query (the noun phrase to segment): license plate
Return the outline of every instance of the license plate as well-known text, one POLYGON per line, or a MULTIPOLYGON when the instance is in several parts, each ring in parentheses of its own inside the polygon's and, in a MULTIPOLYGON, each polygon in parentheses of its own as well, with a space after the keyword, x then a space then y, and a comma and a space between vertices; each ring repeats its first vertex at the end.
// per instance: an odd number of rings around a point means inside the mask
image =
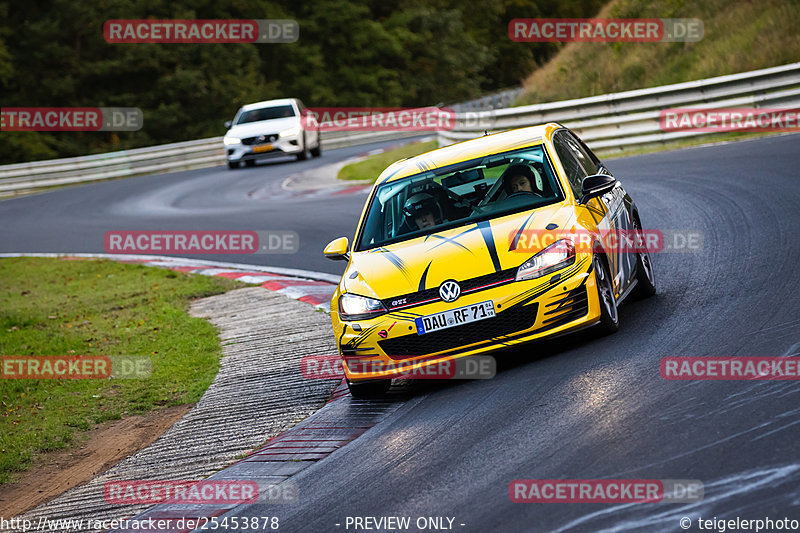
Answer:
POLYGON ((421 317, 415 319, 418 334, 421 335, 428 333, 490 318, 495 316, 494 306, 492 301, 486 301, 475 304, 430 315, 421 317))
POLYGON ((253 153, 258 153, 267 152, 273 150, 273 145, 271 144, 266 144, 264 145, 256 146, 252 148, 253 153))

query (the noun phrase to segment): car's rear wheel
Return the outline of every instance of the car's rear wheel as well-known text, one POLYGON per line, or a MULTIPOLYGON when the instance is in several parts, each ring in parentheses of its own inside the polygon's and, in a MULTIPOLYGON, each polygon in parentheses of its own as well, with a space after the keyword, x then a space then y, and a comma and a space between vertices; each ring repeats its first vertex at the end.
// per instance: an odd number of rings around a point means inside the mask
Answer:
POLYGON ((245 164, 247 167, 253 167, 256 165, 256 161, 254 160, 247 160, 246 159, 245 164))
POLYGON ((347 384, 352 396, 359 399, 375 399, 383 397, 388 391, 391 385, 391 379, 383 379, 379 380, 358 382, 352 382, 347 379, 347 384))
POLYGON ((239 162, 233 162, 229 161, 228 164, 229 169, 234 170, 239 168, 240 164, 239 162))
POLYGON ((613 291, 613 285, 607 264, 602 255, 595 253, 593 260, 593 265, 595 272, 596 287, 601 310, 599 329, 606 334, 615 333, 619 328, 619 319, 616 301, 613 291))
MULTIPOLYGON (((656 292, 656 283, 652 261, 647 250, 647 244, 642 235, 638 243, 641 248, 637 255, 636 275, 637 283, 635 290, 635 296, 641 299, 653 296, 656 292)), ((633 227, 636 232, 641 234, 642 229, 640 222, 636 216, 633 220, 633 227)))

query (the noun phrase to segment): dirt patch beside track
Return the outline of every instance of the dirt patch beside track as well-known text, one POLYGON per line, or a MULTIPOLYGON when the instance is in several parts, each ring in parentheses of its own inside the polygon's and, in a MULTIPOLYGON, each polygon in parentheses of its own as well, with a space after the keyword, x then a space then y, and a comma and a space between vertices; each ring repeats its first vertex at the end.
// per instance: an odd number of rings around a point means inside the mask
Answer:
POLYGON ((121 420, 111 421, 98 426, 89 433, 86 443, 76 450, 55 452, 42 455, 37 459, 33 468, 27 471, 15 482, 0 486, 0 516, 11 517, 18 515, 54 498, 72 488, 88 481, 119 462, 151 444, 191 409, 192 405, 186 405, 166 408, 143 415, 131 416, 121 420))

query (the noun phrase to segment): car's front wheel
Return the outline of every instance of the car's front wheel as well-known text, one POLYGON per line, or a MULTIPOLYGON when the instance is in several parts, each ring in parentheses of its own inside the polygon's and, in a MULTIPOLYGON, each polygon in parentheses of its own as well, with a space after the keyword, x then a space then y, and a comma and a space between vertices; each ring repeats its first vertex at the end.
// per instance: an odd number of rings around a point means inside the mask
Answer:
POLYGON ((608 334, 616 332, 619 328, 619 319, 616 301, 613 291, 613 285, 607 264, 601 255, 595 254, 593 260, 593 267, 595 271, 595 276, 597 292, 601 311, 599 329, 608 334))
POLYGON ((239 168, 240 164, 239 162, 234 162, 228 161, 228 165, 229 169, 234 170, 239 168))
POLYGON ((307 144, 307 140, 304 133, 302 141, 302 151, 296 155, 297 161, 302 161, 306 160, 310 158, 309 150, 307 144))
POLYGON ((388 391, 391 385, 391 379, 380 379, 382 380, 377 380, 361 382, 352 382, 347 379, 347 384, 351 394, 354 398, 363 399, 375 399, 383 397, 388 391))

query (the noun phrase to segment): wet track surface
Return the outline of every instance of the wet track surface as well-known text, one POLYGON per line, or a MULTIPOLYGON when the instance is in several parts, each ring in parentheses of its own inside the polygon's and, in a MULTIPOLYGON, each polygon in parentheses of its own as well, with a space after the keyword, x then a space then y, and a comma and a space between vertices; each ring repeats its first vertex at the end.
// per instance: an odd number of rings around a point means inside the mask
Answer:
MULTIPOLYGON (((654 254, 658 296, 620 308, 621 330, 599 339, 591 331, 499 354, 497 376, 492 380, 452 383, 415 383, 399 387, 406 402, 393 414, 347 446, 297 475, 300 503, 289 506, 242 506, 239 516, 277 515, 287 531, 345 531, 346 516, 455 517, 455 531, 592 531, 615 530, 680 531, 680 517, 700 518, 800 518, 800 383, 789 381, 664 381, 659 374, 659 360, 666 356, 800 356, 800 208, 800 136, 795 135, 613 160, 607 164, 638 203, 645 228, 694 230, 703 233, 702 251, 654 254), (705 484, 705 500, 691 504, 514 504, 508 498, 508 484, 515 479, 584 479, 588 478, 699 479, 705 484)), ((304 163, 271 164, 233 172, 220 168, 94 184, 0 202, 0 252, 102 252, 102 235, 109 230, 169 229, 290 229, 300 233, 301 247, 298 255, 205 257, 341 273, 343 264, 324 260, 319 250, 335 236, 352 236, 365 196, 361 194, 311 198, 253 199, 247 193, 277 184, 291 173, 371 148, 360 147, 326 153, 323 159, 304 163)))

